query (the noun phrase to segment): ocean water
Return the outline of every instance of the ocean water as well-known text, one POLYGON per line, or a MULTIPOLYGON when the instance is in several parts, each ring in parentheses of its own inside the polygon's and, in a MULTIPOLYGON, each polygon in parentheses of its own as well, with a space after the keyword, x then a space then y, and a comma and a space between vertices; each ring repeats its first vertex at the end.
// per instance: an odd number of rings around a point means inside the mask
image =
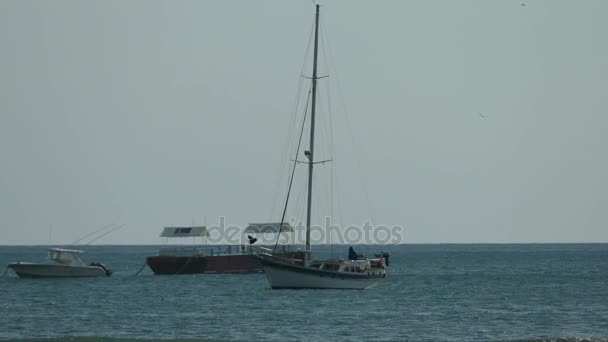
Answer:
MULTIPOLYGON (((145 256, 156 254, 157 246, 86 246, 83 258, 86 262, 101 261, 114 271, 113 277, 90 279, 19 279, 10 270, 0 281, 0 339, 23 341, 140 341, 163 340, 188 341, 368 341, 608 341, 608 244, 527 244, 523 245, 426 245, 358 246, 357 251, 371 253, 382 249, 391 252, 389 272, 385 282, 373 289, 365 291, 330 290, 269 290, 264 274, 236 275, 200 275, 154 276, 148 268, 138 275, 133 275, 145 261, 145 256)), ((12 261, 38 261, 46 257, 46 246, 2 246, 0 250, 0 264, 4 266, 12 261)), ((347 246, 333 246, 332 252, 347 256, 347 246)), ((329 247, 315 247, 319 253, 329 253, 329 247)))

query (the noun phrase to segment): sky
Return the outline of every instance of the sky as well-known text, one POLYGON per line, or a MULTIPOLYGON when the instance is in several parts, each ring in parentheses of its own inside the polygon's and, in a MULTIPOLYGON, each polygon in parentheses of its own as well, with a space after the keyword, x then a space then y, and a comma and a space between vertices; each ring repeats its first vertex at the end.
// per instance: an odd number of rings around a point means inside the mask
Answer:
MULTIPOLYGON (((156 244, 163 226, 216 224, 221 216, 228 224, 244 227, 249 222, 280 222, 288 172, 301 122, 308 88, 311 60, 308 44, 314 17, 314 4, 309 0, 211 1, 53 1, 1 0, 0 11, 0 244, 67 244, 111 223, 125 227, 101 238, 95 244, 156 244)), ((319 81, 319 104, 315 159, 333 159, 315 167, 313 220, 320 223, 329 212, 340 225, 359 225, 366 221, 405 229, 400 243, 608 242, 608 205, 607 102, 608 59, 606 1, 519 0, 391 1, 323 0, 321 10, 322 46, 319 81)), ((304 218, 306 168, 298 165, 288 217, 304 218)))

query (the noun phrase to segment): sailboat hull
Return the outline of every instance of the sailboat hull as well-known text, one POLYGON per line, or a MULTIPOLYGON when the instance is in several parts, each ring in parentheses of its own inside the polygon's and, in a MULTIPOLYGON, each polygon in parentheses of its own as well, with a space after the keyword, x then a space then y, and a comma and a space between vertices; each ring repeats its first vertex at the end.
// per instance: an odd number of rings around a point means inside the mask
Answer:
POLYGON ((349 274, 342 272, 336 272, 324 271, 301 266, 284 263, 262 258, 261 260, 263 268, 271 288, 274 289, 355 289, 360 290, 369 289, 379 284, 385 276, 385 273, 378 271, 361 274, 349 274))

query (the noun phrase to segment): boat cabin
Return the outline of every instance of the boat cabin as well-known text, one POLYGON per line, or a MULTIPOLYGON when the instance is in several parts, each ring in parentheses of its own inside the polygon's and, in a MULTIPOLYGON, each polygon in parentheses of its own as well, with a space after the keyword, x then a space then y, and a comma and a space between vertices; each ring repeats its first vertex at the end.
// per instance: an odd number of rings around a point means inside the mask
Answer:
POLYGON ((161 247, 158 254, 160 256, 188 257, 195 256, 214 256, 229 255, 246 254, 244 246, 205 245, 205 238, 209 236, 209 230, 204 226, 182 226, 180 227, 164 227, 160 236, 165 239, 165 246, 161 247), (180 239, 184 242, 184 238, 191 238, 194 243, 198 237, 201 239, 201 245, 197 244, 173 245, 168 244, 169 240, 176 241, 175 239, 180 239))
POLYGON ((80 254, 84 251, 78 250, 65 249, 57 248, 53 248, 48 250, 48 255, 47 259, 49 263, 55 263, 63 265, 74 266, 86 266, 85 262, 80 258, 80 254))
POLYGON ((337 272, 356 273, 363 273, 383 269, 386 267, 381 259, 372 259, 350 260, 341 260, 323 260, 315 261, 311 262, 310 267, 315 268, 322 270, 337 272))
MULTIPOLYGON (((165 238, 164 244, 168 244, 169 239, 182 238, 192 238, 194 243, 196 238, 200 238, 204 243, 204 238, 209 236, 208 229, 204 226, 187 226, 183 227, 165 227, 161 233, 160 237, 165 238)), ((206 255, 205 250, 199 246, 195 245, 188 245, 180 246, 170 245, 161 247, 159 251, 159 255, 164 256, 183 256, 206 255)))
MULTIPOLYGON (((209 230, 204 226, 184 226, 164 227, 160 235, 164 240, 163 245, 159 250, 158 256, 174 256, 178 257, 201 256, 243 255, 249 255, 253 253, 252 247, 263 234, 282 234, 293 233, 293 227, 288 223, 250 223, 243 233, 243 238, 246 236, 248 240, 248 245, 242 241, 240 245, 205 245, 205 239, 210 236, 209 230), (200 238, 201 244, 170 244, 169 241, 188 241, 184 238, 191 238, 194 243, 200 238)), ((286 255, 290 253, 294 253, 289 245, 281 245, 282 255, 286 255)))

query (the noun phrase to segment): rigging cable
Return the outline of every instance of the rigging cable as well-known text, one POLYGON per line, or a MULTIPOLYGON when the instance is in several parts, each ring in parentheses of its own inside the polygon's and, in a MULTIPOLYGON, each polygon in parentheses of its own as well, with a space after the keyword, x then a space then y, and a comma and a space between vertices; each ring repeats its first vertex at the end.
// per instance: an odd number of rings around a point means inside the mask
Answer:
MULTIPOLYGON (((325 30, 321 30, 322 36, 327 45, 327 49, 329 57, 329 61, 335 74, 335 83, 343 110, 348 132, 350 135, 352 145, 354 148, 357 167, 359 174, 360 182, 365 198, 365 204, 370 212, 370 218, 371 222, 374 222, 374 210, 369 194, 363 174, 361 163, 361 159, 359 155, 363 150, 356 143, 351 123, 349 119, 348 110, 345 103, 341 85, 335 65, 334 61, 333 53, 329 39, 325 30)), ((326 25, 322 26, 326 28, 326 25)))
MULTIPOLYGON (((335 192, 334 183, 334 179, 336 176, 335 147, 334 127, 330 93, 331 79, 326 89, 328 118, 329 130, 328 128, 329 151, 329 157, 332 161, 330 168, 329 190, 330 214, 330 225, 327 234, 329 240, 330 250, 330 257, 334 258, 333 241, 333 230, 332 230, 334 219, 334 196, 335 192)), ((328 49, 328 45, 325 38, 325 25, 322 25, 321 36, 321 43, 323 47, 321 50, 323 54, 323 59, 327 72, 330 73, 330 68, 328 62, 329 59, 326 52, 328 49)))
MULTIPOLYGON (((333 169, 333 158, 332 133, 328 118, 329 114, 329 106, 325 107, 327 101, 329 101, 329 97, 325 98, 321 94, 317 94, 317 100, 318 106, 317 111, 324 114, 318 122, 319 133, 319 141, 323 140, 329 142, 318 147, 323 149, 322 153, 327 154, 327 160, 330 161, 329 166, 330 170, 329 174, 329 178, 321 177, 321 173, 317 172, 312 176, 315 180, 315 184, 321 184, 322 190, 318 193, 323 195, 314 203, 313 210, 320 215, 316 217, 322 219, 325 229, 324 242, 326 245, 329 239, 330 251, 330 256, 333 257, 333 253, 331 237, 331 223, 333 216, 333 193, 331 181, 331 172, 333 169), (329 212, 326 211, 329 207, 329 212)), ((325 87, 325 91, 329 93, 329 87, 325 87)), ((317 89, 323 89, 317 85, 317 89)), ((322 151, 317 151, 318 155, 322 151)))
MULTIPOLYGON (((329 217, 331 219, 327 234, 330 247, 330 257, 334 258, 333 239, 333 227, 339 229, 337 236, 338 240, 342 234, 340 225, 343 221, 340 197, 335 195, 340 193, 340 189, 337 175, 338 164, 335 160, 335 144, 334 123, 331 93, 330 90, 333 80, 329 78, 329 83, 326 88, 327 114, 328 119, 326 123, 328 125, 327 129, 327 134, 329 158, 332 162, 330 166, 329 189, 329 217), (333 216, 338 216, 337 221, 333 216), (333 224, 338 221, 338 226, 333 224)), ((325 24, 320 26, 322 26, 320 38, 320 42, 323 47, 321 50, 323 57, 324 66, 329 74, 336 71, 330 67, 328 62, 331 59, 328 55, 329 48, 326 36, 325 24)), ((338 241, 340 243, 344 241, 338 241)))
MULTIPOLYGON (((289 124, 289 128, 287 134, 287 141, 285 145, 287 147, 282 155, 281 161, 286 160, 289 166, 289 153, 290 149, 289 145, 292 140, 292 136, 296 126, 295 122, 300 104, 300 95, 304 78, 304 72, 307 62, 315 26, 315 23, 313 19, 305 51, 304 58, 300 72, 300 76, 295 96, 295 102, 289 124)), ((283 179, 282 164, 279 168, 279 180, 274 192, 270 214, 270 218, 271 218, 276 207, 281 185, 283 179)))
POLYGON ((276 241, 273 249, 273 253, 275 251, 278 244, 286 213, 287 208, 288 206, 289 198, 293 182, 295 171, 298 163, 297 161, 304 131, 304 129, 308 112, 308 107, 311 94, 313 90, 309 90, 308 94, 301 128, 300 135, 298 142, 294 159, 293 166, 289 183, 287 194, 279 227, 276 241))

